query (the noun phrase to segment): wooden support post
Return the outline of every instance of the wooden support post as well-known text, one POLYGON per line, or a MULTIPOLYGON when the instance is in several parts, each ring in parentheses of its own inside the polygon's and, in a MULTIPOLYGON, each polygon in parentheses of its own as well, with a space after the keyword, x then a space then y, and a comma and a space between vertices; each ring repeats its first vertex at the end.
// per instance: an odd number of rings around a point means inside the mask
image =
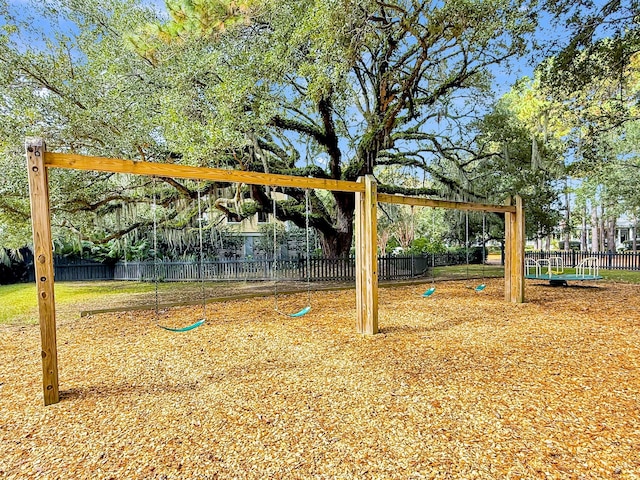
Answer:
POLYGON ((365 334, 378 334, 378 272, 377 249, 377 187, 373 177, 369 175, 357 181, 366 185, 364 193, 356 192, 356 278, 357 332, 365 334))
MULTIPOLYGON (((366 283, 363 271, 365 253, 363 249, 364 238, 363 240, 364 220, 363 206, 364 200, 364 192, 355 192, 355 262, 356 266, 355 270, 356 290, 356 329, 357 333, 364 333, 365 315, 365 308, 366 302, 364 296, 364 287, 366 283)), ((364 183, 364 179, 361 177, 356 181, 359 183, 364 183)))
MULTIPOLYGON (((505 300, 514 303, 523 303, 525 299, 525 283, 524 278, 525 274, 524 259, 525 229, 525 220, 522 200, 520 196, 515 196, 516 211, 513 213, 505 213, 505 300)), ((512 204, 512 199, 508 198, 506 204, 512 204)))
MULTIPOLYGON (((505 227, 504 261, 504 295, 505 301, 510 302, 511 300, 511 284, 512 280, 511 273, 511 266, 512 258, 511 254, 512 248, 511 235, 512 217, 514 214, 510 212, 505 212, 505 219, 504 223, 505 227)), ((511 197, 508 197, 505 201, 505 205, 511 206, 511 197)))
POLYGON ((56 330, 54 288, 53 248, 51 232, 48 177, 44 161, 46 147, 42 139, 28 139, 25 146, 26 150, 33 232, 35 274, 38 298, 40 333, 41 331, 41 348, 43 375, 44 403, 48 405, 59 402, 59 395, 56 330))
POLYGON ((366 238, 367 272, 366 284, 367 296, 367 305, 364 334, 374 334, 378 333, 378 270, 377 247, 377 185, 372 175, 365 176, 365 201, 364 206, 367 212, 365 216, 366 221, 364 234, 366 238))
POLYGON ((511 215, 512 220, 511 227, 511 234, 512 238, 511 242, 512 258, 510 267, 511 269, 511 302, 516 303, 523 303, 525 299, 525 283, 524 278, 525 274, 524 263, 525 239, 525 219, 522 198, 516 194, 515 198, 516 208, 516 213, 511 215))

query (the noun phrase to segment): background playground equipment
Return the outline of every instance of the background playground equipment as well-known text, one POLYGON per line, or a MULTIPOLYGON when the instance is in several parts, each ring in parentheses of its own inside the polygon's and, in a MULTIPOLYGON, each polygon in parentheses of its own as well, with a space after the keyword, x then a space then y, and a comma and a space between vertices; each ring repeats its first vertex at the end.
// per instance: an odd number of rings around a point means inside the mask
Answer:
POLYGON ((535 260, 528 257, 525 262, 525 278, 539 280, 548 280, 551 285, 557 286, 559 285, 566 286, 568 281, 592 281, 601 280, 603 277, 599 275, 599 260, 595 257, 589 257, 582 260, 576 266, 575 273, 565 273, 563 262, 561 257, 549 257, 551 258, 535 260))
POLYGON ((161 176, 187 179, 242 183, 258 185, 330 190, 355 193, 356 305, 356 332, 369 335, 378 333, 377 205, 381 202, 419 206, 505 213, 505 301, 521 304, 524 300, 524 212, 521 198, 516 196, 514 206, 510 197, 503 205, 448 201, 388 194, 378 194, 377 185, 372 175, 361 176, 357 182, 221 169, 87 156, 75 154, 47 152, 44 140, 36 138, 25 141, 31 208, 41 341, 44 400, 46 405, 59 402, 59 392, 53 266, 53 250, 48 175, 48 168, 54 168, 134 174, 154 177, 161 176))

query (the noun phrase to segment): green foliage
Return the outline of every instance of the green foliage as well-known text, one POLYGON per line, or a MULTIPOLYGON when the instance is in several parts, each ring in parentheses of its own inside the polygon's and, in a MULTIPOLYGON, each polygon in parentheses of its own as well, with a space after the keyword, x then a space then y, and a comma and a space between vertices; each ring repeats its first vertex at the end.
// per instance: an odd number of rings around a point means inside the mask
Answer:
POLYGON ((589 223, 606 218, 615 218, 623 212, 634 214, 638 204, 637 188, 631 187, 638 169, 637 154, 637 142, 627 142, 637 128, 639 108, 637 98, 640 85, 640 57, 637 52, 640 41, 638 25, 638 4, 628 0, 599 2, 547 1, 546 6, 569 33, 557 54, 541 63, 538 72, 550 99, 565 106, 568 112, 567 123, 571 129, 565 140, 568 147, 569 173, 574 178, 576 201, 572 226, 585 220, 589 223))
POLYGON ((446 247, 442 241, 438 240, 433 240, 422 237, 417 238, 412 242, 410 252, 413 254, 423 254, 438 253, 442 253, 446 252, 446 247))
POLYGON ((543 81, 552 87, 554 91, 564 95, 580 92, 589 95, 604 96, 599 98, 609 105, 612 99, 606 91, 599 87, 604 83, 610 83, 613 78, 617 81, 624 81, 623 73, 634 61, 640 45, 640 37, 638 27, 638 4, 632 0, 616 0, 597 3, 585 1, 552 0, 545 2, 545 7, 550 11, 555 21, 563 26, 563 30, 568 31, 569 35, 565 35, 560 49, 555 57, 542 65, 543 81))
MULTIPOLYGON (((4 16, 5 24, 0 43, 2 62, 0 72, 1 108, 12 120, 0 123, 0 160, 4 174, 0 180, 0 245, 14 247, 30 243, 28 193, 24 156, 24 139, 29 136, 44 136, 50 149, 120 157, 151 159, 160 157, 165 149, 157 141, 155 111, 159 110, 149 95, 154 76, 147 63, 127 50, 123 36, 137 24, 155 18, 150 10, 130 1, 106 1, 80 2, 21 2, 21 10, 9 7, 4 16)), ((50 174, 53 233, 58 245, 69 243, 69 239, 108 237, 113 231, 106 216, 116 205, 132 201, 122 180, 111 175, 57 171, 50 174), (87 212, 96 212, 106 220, 103 225, 87 212)))
POLYGON ((449 253, 458 255, 464 259, 465 264, 468 258, 468 264, 482 264, 483 258, 486 259, 489 252, 485 249, 484 258, 483 255, 483 248, 478 246, 474 246, 467 249, 463 247, 449 248, 448 251, 449 253))
POLYGON ((269 256, 273 256, 274 252, 274 248, 278 251, 288 244, 289 236, 288 232, 282 223, 278 223, 270 222, 271 223, 262 224, 258 226, 259 233, 262 234, 256 240, 256 246, 259 251, 264 252, 265 255, 269 256), (275 242, 275 248, 274 245, 274 229, 276 237, 275 242))
MULTIPOLYGON (((471 182, 474 166, 488 158, 468 113, 489 99, 491 80, 490 67, 525 52, 527 39, 536 23, 524 0, 428 2, 342 0, 337 2, 276 1, 177 0, 169 2, 170 18, 162 18, 136 0, 90 0, 86 2, 29 2, 23 8, 50 25, 45 29, 8 10, 0 42, 2 107, 13 120, 2 124, 3 154, 22 159, 21 145, 25 135, 43 135, 53 150, 221 167, 349 179, 392 165, 417 168, 429 182, 432 192, 453 198, 478 194, 471 182)), ((52 201, 56 236, 79 232, 96 244, 131 235, 130 244, 143 238, 150 223, 148 204, 151 188, 141 180, 123 179, 108 175, 64 172, 52 175, 52 201), (135 205, 140 215, 127 215, 128 205, 135 205), (131 224, 134 217, 142 219, 139 226, 131 224)), ((348 252, 353 231, 353 195, 331 193, 328 200, 313 193, 312 227, 318 231, 326 254, 338 255, 348 252)), ((196 188, 188 182, 166 181, 163 190, 173 188, 174 209, 165 205, 164 223, 192 229, 196 188)), ((1 232, 14 245, 27 240, 28 209, 23 194, 0 204, 1 232), (12 221, 8 217, 12 207, 22 214, 12 221)), ((301 191, 287 191, 293 205, 280 213, 281 219, 304 226, 301 191)), ((26 192, 23 172, 0 189, 26 192)), ((262 188, 245 194, 268 209, 269 197, 262 188)), ((167 239, 167 245, 180 250, 190 233, 167 239)), ((409 186, 407 192, 425 193, 423 187, 409 186)))
MULTIPOLYGON (((164 69, 168 58, 175 67, 171 82, 179 88, 183 84, 198 94, 187 97, 181 93, 168 106, 178 127, 167 133, 171 149, 220 161, 225 152, 233 150, 246 169, 296 172, 296 161, 310 150, 326 153, 329 161, 314 173, 320 176, 353 179, 365 173, 372 173, 377 165, 412 163, 452 189, 466 188, 440 169, 440 156, 434 152, 456 152, 457 139, 444 139, 424 132, 425 122, 435 116, 457 122, 461 117, 454 106, 456 91, 474 92, 475 99, 487 93, 490 78, 485 66, 523 51, 525 37, 534 23, 512 2, 394 2, 387 4, 348 1, 338 2, 263 2, 236 4, 245 8, 237 18, 223 11, 213 12, 218 2, 181 4, 172 10, 173 19, 138 35, 147 36, 140 52, 153 50, 150 62, 164 69), (198 151, 191 150, 197 137, 198 151), (445 141, 448 148, 437 148, 445 141)), ((335 216, 322 208, 315 210, 313 223, 323 237, 351 238, 353 203, 342 195, 335 195, 335 216)), ((283 212, 283 219, 302 225, 300 214, 283 212)), ((464 161, 452 153, 447 160, 449 167, 464 161)))
MULTIPOLYGON (((473 171, 478 181, 474 184, 476 191, 498 203, 508 196, 520 195, 524 200, 526 219, 527 237, 534 238, 549 235, 559 222, 561 208, 559 182, 567 176, 564 162, 567 149, 565 138, 569 131, 566 108, 562 104, 548 100, 546 92, 538 80, 523 79, 501 98, 494 110, 484 117, 480 125, 484 139, 494 154, 473 171)), ((502 238, 503 234, 492 228, 489 238, 502 238)))

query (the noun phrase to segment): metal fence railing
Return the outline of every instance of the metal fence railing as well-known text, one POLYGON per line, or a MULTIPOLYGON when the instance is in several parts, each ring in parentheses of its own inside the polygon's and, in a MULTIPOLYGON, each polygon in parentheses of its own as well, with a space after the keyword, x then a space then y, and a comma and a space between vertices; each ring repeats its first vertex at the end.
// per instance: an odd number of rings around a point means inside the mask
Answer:
POLYGON ((525 257, 536 260, 545 259, 552 257, 559 257, 563 260, 563 265, 573 268, 585 258, 594 257, 598 259, 599 264, 599 268, 610 270, 626 270, 635 271, 640 270, 640 252, 602 252, 580 251, 534 251, 525 253, 525 257))

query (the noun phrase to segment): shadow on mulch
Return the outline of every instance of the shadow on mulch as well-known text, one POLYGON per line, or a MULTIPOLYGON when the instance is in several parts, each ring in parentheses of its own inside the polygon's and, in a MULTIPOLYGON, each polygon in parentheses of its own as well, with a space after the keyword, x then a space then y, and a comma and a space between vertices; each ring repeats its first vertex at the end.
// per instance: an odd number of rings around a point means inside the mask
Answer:
POLYGON ((448 330, 469 322, 469 319, 450 319, 430 325, 417 326, 403 325, 393 325, 379 328, 379 333, 384 334, 409 333, 417 333, 440 332, 448 330))
POLYGON ((192 382, 169 385, 165 383, 151 384, 137 384, 93 385, 89 387, 72 388, 65 390, 61 390, 59 394, 61 402, 93 398, 116 397, 124 395, 145 395, 163 393, 161 394, 172 393, 178 394, 190 391, 199 391, 202 387, 201 382, 192 382))
POLYGON ((557 289, 575 289, 579 290, 582 289, 586 290, 599 289, 605 291, 609 288, 599 285, 590 285, 576 284, 558 285, 554 285, 547 283, 536 283, 531 286, 542 287, 557 289))

